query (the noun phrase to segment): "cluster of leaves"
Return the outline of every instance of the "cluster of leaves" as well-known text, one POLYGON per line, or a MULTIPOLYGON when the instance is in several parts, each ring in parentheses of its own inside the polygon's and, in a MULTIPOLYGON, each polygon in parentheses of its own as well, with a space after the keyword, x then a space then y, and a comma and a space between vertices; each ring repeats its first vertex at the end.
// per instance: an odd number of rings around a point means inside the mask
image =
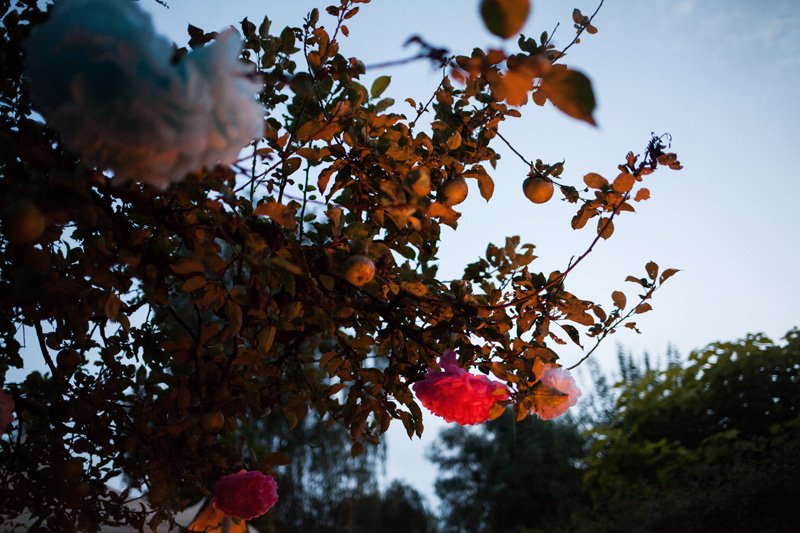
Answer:
MULTIPOLYGON (((381 75, 366 89, 364 63, 339 53, 339 40, 350 32, 346 24, 368 0, 344 0, 326 10, 333 20, 327 30, 315 8, 300 26, 273 34, 267 17, 257 26, 246 19, 240 24, 246 43, 242 58, 254 64, 265 85, 260 97, 267 114, 263 137, 254 144, 252 157, 236 167, 199 170, 165 192, 135 183, 112 188, 101 170, 85 167, 41 121, 28 100, 21 45, 33 25, 47 17, 36 2, 1 0, 0 205, 4 206, 0 253, 0 382, 15 397, 18 427, 0 442, 3 512, 12 518, 29 509, 36 527, 91 530, 106 522, 143 527, 146 513, 123 505, 133 491, 145 491, 156 512, 148 521, 152 527, 189 503, 185 486, 207 494, 215 479, 245 466, 269 472, 286 461, 286 455, 268 454, 258 461, 243 452, 241 426, 275 412, 294 430, 311 411, 348 429, 353 457, 378 440, 393 420, 400 420, 410 435, 423 433, 422 413, 409 389, 446 348, 458 349, 463 367, 475 367, 509 383, 518 419, 529 411, 532 395, 557 398, 559 393, 539 383, 542 365, 558 358, 547 342, 564 343, 553 330, 557 324, 575 344, 583 333, 599 340, 623 324, 624 299, 615 294, 611 313, 564 290, 565 279, 598 242, 611 236, 615 218, 648 195, 639 183, 658 166, 680 167, 661 138, 653 138, 642 157, 629 154, 612 184, 592 173, 585 178, 587 189, 559 184, 566 201, 577 206, 574 229, 597 217, 598 233, 585 252, 562 272, 530 272, 534 248, 511 236, 503 247, 488 246, 486 257, 468 266, 462 280, 440 280, 436 264, 442 224, 455 228, 460 215, 440 191, 451 178, 474 180, 487 201, 496 187, 485 164, 495 168, 499 156, 491 146, 504 119, 517 117, 529 94, 538 105, 548 100, 565 113, 591 123, 594 101, 587 77, 553 61, 564 57, 544 34, 540 43, 521 37, 519 54, 475 49, 470 56, 448 56, 430 47, 424 56, 443 65, 443 79, 426 104, 409 100, 411 118, 393 110, 394 100, 382 97, 391 79, 381 75), (377 267, 374 280, 358 288, 344 278, 341 268, 353 254, 368 257, 377 267), (36 353, 47 365, 48 373, 30 372, 21 383, 6 383, 5 373, 36 353), (106 483, 123 475, 129 484, 120 494, 109 489, 106 483)), ((645 311, 653 291, 674 271, 665 269, 656 285, 657 267, 648 265, 646 278, 634 278, 646 290, 633 312, 645 311)), ((202 46, 215 36, 190 26, 190 47, 202 46)), ((581 19, 577 32, 589 31, 591 21, 581 19)))

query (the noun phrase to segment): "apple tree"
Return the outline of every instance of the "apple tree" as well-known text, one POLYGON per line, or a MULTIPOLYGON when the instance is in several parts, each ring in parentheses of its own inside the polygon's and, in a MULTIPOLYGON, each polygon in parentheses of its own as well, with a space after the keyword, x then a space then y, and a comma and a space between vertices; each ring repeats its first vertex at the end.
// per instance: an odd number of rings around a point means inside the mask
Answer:
MULTIPOLYGON (((681 168, 666 135, 643 141, 643 151, 625 153, 611 173, 570 177, 563 162, 547 163, 512 148, 531 170, 512 184, 500 179, 498 146, 504 124, 551 104, 572 118, 593 124, 594 97, 589 77, 565 64, 565 51, 596 30, 592 17, 573 10, 574 33, 558 48, 553 34, 507 40, 505 50, 449 51, 416 39, 419 58, 441 68, 442 77, 427 101, 398 103, 383 96, 391 78, 338 51, 360 9, 380 9, 366 0, 346 0, 311 12, 295 27, 275 28, 266 16, 261 22, 241 21, 242 47, 233 32, 209 33, 190 25, 187 48, 165 47, 135 3, 125 1, 65 0, 44 7, 32 0, 2 0, 0 38, 0 207, 0 384, 13 420, 0 430, 1 514, 9 523, 29 511, 34 529, 92 531, 101 524, 156 525, 191 503, 188 493, 210 495, 215 480, 244 468, 275 475, 290 458, 280 449, 254 454, 244 428, 272 413, 293 429, 311 412, 348 432, 352 456, 377 443, 391 423, 402 424, 410 436, 422 434, 424 417, 410 386, 424 377, 445 350, 456 350, 460 367, 501 380, 509 392, 490 412, 496 418, 510 405, 519 420, 538 404, 559 405, 566 395, 540 381, 543 366, 557 364, 560 343, 595 344, 620 328, 635 328, 634 315, 650 310, 652 293, 676 271, 651 264, 627 279, 640 291, 635 300, 616 290, 605 308, 567 291, 567 277, 600 242, 611 237, 617 222, 650 196, 644 182, 658 167, 681 168), (512 235, 466 266, 461 279, 445 279, 436 272, 443 226, 458 227, 459 201, 469 192, 490 201, 496 187, 518 187, 528 177, 524 193, 536 201, 561 201, 575 210, 564 230, 588 229, 586 248, 558 272, 537 272, 533 246, 512 235), (250 145, 231 163, 230 147, 254 126, 258 125, 250 145), (252 101, 225 108, 230 93, 254 87, 252 101), (94 6, 90 17, 71 17, 68 6, 94 6), (144 492, 153 511, 124 504, 144 492), (97 5, 116 6, 124 16, 107 16, 97 5), (230 77, 214 77, 221 64, 231 71, 230 77)), ((480 10, 488 28, 506 39, 516 35, 528 15, 528 0, 486 0, 480 10)))

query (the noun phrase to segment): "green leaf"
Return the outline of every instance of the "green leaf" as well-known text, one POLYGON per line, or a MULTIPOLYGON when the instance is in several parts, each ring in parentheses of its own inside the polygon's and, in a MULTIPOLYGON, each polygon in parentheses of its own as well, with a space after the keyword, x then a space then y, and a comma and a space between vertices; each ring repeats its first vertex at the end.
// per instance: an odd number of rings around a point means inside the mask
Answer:
POLYGON ((269 37, 269 33, 271 22, 266 15, 259 27, 258 30, 260 37, 265 38, 269 37))
POLYGON ((391 81, 391 76, 379 76, 373 83, 371 87, 370 92, 372 98, 378 98, 388 87, 391 81))
POLYGON ((541 87, 555 107, 570 116, 596 126, 593 114, 596 104, 591 82, 585 75, 576 70, 569 69, 561 65, 556 65, 544 76, 541 87))
POLYGON ((377 113, 381 113, 390 107, 395 103, 394 99, 390 98, 384 98, 379 101, 375 106, 375 110, 377 113))

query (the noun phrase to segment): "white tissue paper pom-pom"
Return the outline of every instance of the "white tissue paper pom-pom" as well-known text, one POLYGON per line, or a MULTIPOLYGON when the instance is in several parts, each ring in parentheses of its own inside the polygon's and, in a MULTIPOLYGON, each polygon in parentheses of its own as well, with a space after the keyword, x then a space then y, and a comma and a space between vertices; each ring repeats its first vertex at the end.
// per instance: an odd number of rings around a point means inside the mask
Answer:
POLYGON ((163 190, 171 183, 182 180, 188 172, 219 163, 227 164, 235 161, 242 147, 261 134, 263 109, 255 98, 260 86, 246 77, 252 70, 238 60, 242 42, 233 29, 220 34, 217 40, 206 47, 189 52, 176 64, 172 64, 173 47, 166 39, 156 34, 150 17, 129 0, 62 0, 53 7, 49 21, 33 29, 26 45, 26 76, 30 79, 32 101, 42 112, 50 125, 59 132, 66 146, 80 154, 86 164, 113 171, 115 181, 135 180, 149 183, 163 190))

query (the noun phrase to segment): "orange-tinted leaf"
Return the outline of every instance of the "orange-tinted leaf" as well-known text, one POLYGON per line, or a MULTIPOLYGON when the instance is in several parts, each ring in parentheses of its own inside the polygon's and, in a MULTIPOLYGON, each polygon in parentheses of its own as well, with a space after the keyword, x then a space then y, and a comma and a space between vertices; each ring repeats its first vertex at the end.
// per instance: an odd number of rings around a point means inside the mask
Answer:
POLYGON ((270 466, 283 466, 291 464, 292 462, 291 458, 285 454, 280 452, 269 452, 264 458, 263 463, 270 466))
POLYGON ((254 215, 261 216, 267 216, 288 229, 294 230, 296 226, 296 220, 294 210, 283 204, 275 202, 269 202, 258 205, 254 211, 254 215))
MULTIPOLYGON (((188 531, 193 532, 203 532, 210 533, 223 531, 223 522, 226 517, 223 512, 219 511, 211 504, 211 500, 207 499, 200 511, 188 527, 188 531)), ((239 524, 231 523, 230 528, 225 530, 231 533, 247 533, 248 529, 245 520, 240 520, 239 524)))
POLYGON ((234 302, 229 300, 226 307, 227 317, 230 327, 230 331, 229 335, 232 337, 238 334, 242 326, 242 311, 240 306, 234 302))
POLYGON ((513 69, 506 72, 502 79, 503 94, 499 96, 512 106, 521 106, 527 103, 528 94, 533 88, 533 72, 529 69, 513 69))
POLYGON ((614 291, 612 294, 612 299, 615 306, 621 310, 625 308, 626 304, 626 298, 625 294, 620 291, 614 291))
POLYGON ((428 295, 428 290, 426 286, 422 283, 417 281, 416 282, 404 281, 399 285, 405 290, 415 295, 420 297, 428 295))
POLYGON ((612 186, 613 186, 614 190, 620 193, 625 193, 630 191, 635 183, 635 178, 632 174, 626 173, 620 173, 615 179, 612 186))
POLYGON ((561 65, 556 65, 544 76, 541 87, 555 107, 570 116, 596 126, 593 114, 596 104, 591 82, 585 75, 578 71, 566 68, 561 65))
POLYGON ((614 231, 614 227, 613 222, 610 218, 601 218, 598 222, 598 226, 597 230, 599 235, 604 239, 607 239, 611 237, 614 231))
POLYGON ((659 156, 657 162, 661 165, 669 165, 674 164, 677 160, 677 155, 674 153, 667 153, 659 156))
POLYGON ((588 186, 595 189, 601 189, 607 187, 609 184, 607 180, 599 174, 595 173, 589 173, 584 176, 584 183, 588 186))
POLYGON ((529 396, 533 401, 533 410, 539 411, 543 406, 556 407, 568 400, 568 395, 552 387, 545 385, 541 382, 532 387, 529 396))
POLYGON ((636 313, 638 314, 646 312, 651 310, 652 306, 648 303, 642 303, 636 307, 636 313))
POLYGON ((531 97, 534 103, 539 106, 543 106, 546 102, 547 98, 545 92, 537 89, 532 93, 531 97))
POLYGON ((649 189, 645 188, 642 188, 637 191, 634 200, 638 202, 639 201, 646 200, 650 198, 650 193, 649 189))
POLYGON ((363 445, 360 441, 356 441, 351 445, 351 449, 350 454, 352 458, 356 458, 358 456, 362 453, 363 453, 363 445))
POLYGON ((485 25, 490 32, 505 39, 509 38, 517 34, 522 28, 528 16, 530 9, 530 0, 482 0, 480 8, 482 17, 485 25))
POLYGON ((585 326, 590 326, 594 325, 594 320, 591 315, 585 312, 576 312, 574 313, 567 313, 565 317, 566 320, 569 320, 585 326))
MULTIPOLYGON (((489 420, 493 420, 500 417, 505 411, 505 405, 495 402, 490 408, 488 415, 489 420)), ((498 389, 501 390, 503 389, 498 389)))
POLYGON ((170 265, 170 267, 174 273, 178 274, 201 273, 205 272, 205 267, 201 262, 197 261, 184 261, 175 265, 170 265))
POLYGON ((481 195, 486 201, 490 200, 493 194, 494 190, 494 182, 490 176, 487 173, 483 172, 478 174, 476 177, 478 181, 479 191, 481 195))
POLYGON ((436 218, 440 217, 447 218, 456 218, 458 214, 455 210, 439 202, 433 202, 429 207, 427 212, 428 216, 436 218))
POLYGON ((660 285, 662 283, 679 271, 679 269, 666 269, 661 275, 659 281, 660 285))
POLYGON ((654 262, 650 260, 645 266, 646 271, 651 280, 655 280, 658 274, 659 269, 658 265, 654 262))
POLYGON ((561 326, 563 330, 567 333, 572 341, 578 346, 582 348, 580 341, 580 336, 579 331, 575 327, 568 324, 562 324, 561 326))
POLYGON ((607 316, 605 312, 601 307, 597 306, 595 306, 592 310, 595 314, 600 320, 600 321, 605 322, 607 316))
POLYGON ((205 286, 207 282, 205 278, 201 276, 195 276, 190 278, 183 284, 182 289, 183 292, 191 292, 205 286))
POLYGON ((452 136, 448 139, 447 143, 449 150, 454 150, 458 148, 461 144, 462 140, 461 136, 458 132, 454 132, 452 136))

